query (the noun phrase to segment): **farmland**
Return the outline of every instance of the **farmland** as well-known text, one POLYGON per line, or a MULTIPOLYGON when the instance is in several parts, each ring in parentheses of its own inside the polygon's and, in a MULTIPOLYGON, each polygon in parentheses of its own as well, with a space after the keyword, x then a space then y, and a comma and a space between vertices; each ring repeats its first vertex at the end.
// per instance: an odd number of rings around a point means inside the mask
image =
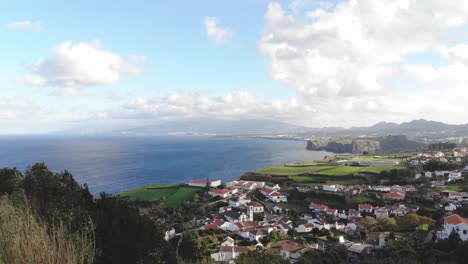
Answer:
POLYGON ((193 197, 201 188, 188 187, 171 184, 172 185, 151 185, 142 187, 119 193, 121 197, 132 200, 137 200, 156 201, 164 198, 164 206, 171 208, 178 207, 186 201, 191 200, 193 197))

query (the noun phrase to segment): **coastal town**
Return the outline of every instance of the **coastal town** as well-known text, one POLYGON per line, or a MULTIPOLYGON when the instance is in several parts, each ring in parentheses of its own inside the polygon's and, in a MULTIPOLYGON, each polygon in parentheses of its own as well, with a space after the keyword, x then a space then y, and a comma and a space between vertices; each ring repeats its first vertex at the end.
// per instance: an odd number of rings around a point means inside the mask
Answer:
MULTIPOLYGON (((276 256, 290 263, 298 262, 304 256, 338 250, 344 253, 348 262, 358 262, 364 258, 377 255, 395 241, 406 241, 418 244, 437 244, 455 237, 461 241, 468 241, 468 185, 466 179, 468 172, 467 160, 468 149, 460 149, 406 153, 390 156, 353 156, 341 155, 328 160, 328 164, 339 163, 340 169, 362 168, 349 176, 359 178, 359 172, 383 166, 395 166, 408 172, 401 174, 398 170, 380 171, 372 183, 344 183, 328 182, 321 184, 304 184, 300 181, 275 181, 275 176, 267 175, 270 180, 256 181, 242 179, 226 182, 220 180, 200 179, 191 181, 183 185, 194 188, 200 188, 201 194, 196 199, 206 205, 205 215, 196 215, 189 231, 185 230, 178 225, 171 226, 171 221, 162 217, 154 217, 155 221, 163 223, 167 226, 165 238, 169 241, 188 232, 197 233, 198 237, 210 239, 209 258, 214 262, 229 262, 248 252, 259 252, 263 254, 276 256), (405 176, 395 178, 392 174, 400 174, 405 176), (385 161, 384 165, 377 162, 385 161)), ((320 175, 319 171, 311 175, 320 175)))

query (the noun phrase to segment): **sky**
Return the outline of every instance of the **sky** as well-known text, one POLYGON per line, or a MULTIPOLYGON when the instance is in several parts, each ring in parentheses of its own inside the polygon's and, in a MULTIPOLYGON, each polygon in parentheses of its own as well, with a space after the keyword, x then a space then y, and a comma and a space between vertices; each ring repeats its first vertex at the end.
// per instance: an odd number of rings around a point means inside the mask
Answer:
POLYGON ((421 118, 455 124, 467 123, 468 97, 468 1, 418 0, 348 0, 338 1, 306 0, 272 1, 265 0, 133 1, 13 1, 0 0, 0 19, 0 134, 27 134, 71 130, 81 131, 108 128, 123 128, 191 118, 242 119, 268 119, 312 127, 339 126, 364 126, 383 121, 399 123, 421 118))

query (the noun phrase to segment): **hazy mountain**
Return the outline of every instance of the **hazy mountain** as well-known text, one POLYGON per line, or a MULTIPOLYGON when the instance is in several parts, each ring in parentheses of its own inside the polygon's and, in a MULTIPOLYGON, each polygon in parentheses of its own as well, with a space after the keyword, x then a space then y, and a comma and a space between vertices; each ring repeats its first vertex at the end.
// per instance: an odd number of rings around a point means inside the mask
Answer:
POLYGON ((268 120, 260 120, 256 119, 246 120, 228 120, 206 119, 193 119, 191 120, 186 120, 168 121, 160 124, 134 128, 128 130, 128 133, 133 134, 140 134, 144 135, 153 134, 166 134, 170 133, 193 134, 206 134, 229 135, 241 135, 252 134, 256 135, 263 134, 280 134, 285 133, 290 134, 299 133, 303 133, 312 129, 301 126, 298 126, 276 121, 268 120))

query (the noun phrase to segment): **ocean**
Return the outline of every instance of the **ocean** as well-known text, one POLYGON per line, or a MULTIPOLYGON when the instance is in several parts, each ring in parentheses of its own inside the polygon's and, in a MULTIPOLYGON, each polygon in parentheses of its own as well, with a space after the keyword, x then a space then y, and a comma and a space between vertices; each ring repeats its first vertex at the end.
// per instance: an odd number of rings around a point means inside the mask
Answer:
POLYGON ((28 166, 38 162, 45 162, 50 169, 54 171, 68 170, 80 184, 88 184, 91 192, 96 195, 101 192, 113 193, 145 185, 159 183, 183 183, 195 179, 219 179, 226 181, 237 179, 245 172, 263 167, 288 163, 320 159, 331 153, 320 151, 306 151, 306 142, 302 141, 246 138, 222 138, 203 136, 159 136, 155 137, 138 137, 134 138, 120 137, 109 138, 97 137, 0 137, 0 167, 15 167, 24 172, 28 166))

